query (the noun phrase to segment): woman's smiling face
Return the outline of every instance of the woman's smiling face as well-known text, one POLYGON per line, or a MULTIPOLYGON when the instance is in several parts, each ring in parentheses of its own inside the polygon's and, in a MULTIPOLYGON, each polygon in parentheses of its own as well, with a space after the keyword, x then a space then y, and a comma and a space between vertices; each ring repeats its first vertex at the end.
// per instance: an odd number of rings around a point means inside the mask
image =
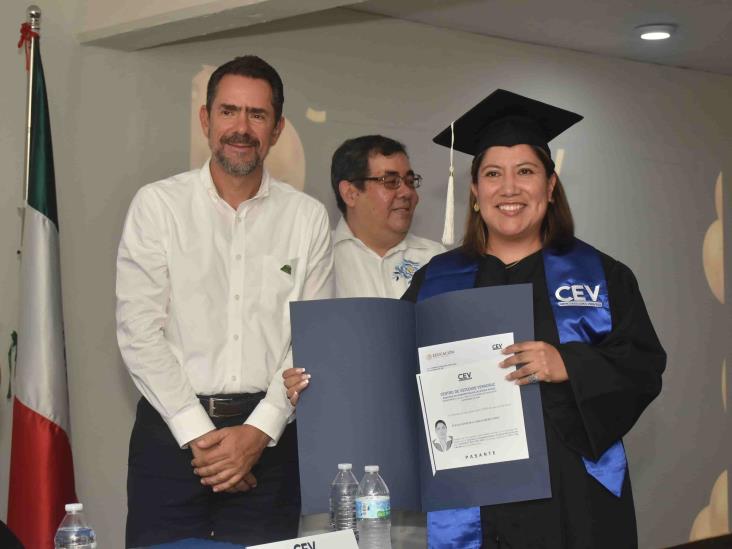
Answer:
POLYGON ((521 144, 510 147, 500 146, 490 147, 484 154, 475 182, 470 186, 480 208, 480 214, 488 229, 488 242, 499 240, 521 242, 541 241, 541 228, 556 181, 556 175, 547 176, 546 170, 537 154, 530 145, 521 144))

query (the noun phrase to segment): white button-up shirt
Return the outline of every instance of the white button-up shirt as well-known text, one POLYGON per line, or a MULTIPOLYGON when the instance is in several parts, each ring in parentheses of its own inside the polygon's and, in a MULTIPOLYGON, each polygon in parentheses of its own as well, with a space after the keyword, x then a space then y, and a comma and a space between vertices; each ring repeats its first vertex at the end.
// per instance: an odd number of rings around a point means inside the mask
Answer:
POLYGON ((333 234, 335 263, 336 297, 371 297, 400 298, 409 286, 414 273, 435 255, 447 251, 442 245, 433 241, 415 236, 410 233, 398 244, 392 248, 382 257, 372 250, 354 235, 344 218, 341 218, 333 234))
POLYGON ((267 392, 246 422, 260 429, 276 442, 293 415, 280 374, 292 364, 289 301, 333 297, 332 258, 329 223, 323 204, 264 173, 258 193, 234 210, 216 192, 207 162, 202 168, 144 186, 133 199, 125 223, 117 258, 117 335, 122 356, 138 389, 160 414, 181 446, 215 428, 196 395, 267 392))

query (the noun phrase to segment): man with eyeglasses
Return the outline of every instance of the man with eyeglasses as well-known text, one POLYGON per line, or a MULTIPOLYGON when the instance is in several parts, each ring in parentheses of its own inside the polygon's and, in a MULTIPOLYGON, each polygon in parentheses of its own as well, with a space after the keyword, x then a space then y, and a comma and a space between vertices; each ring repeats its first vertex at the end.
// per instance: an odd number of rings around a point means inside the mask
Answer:
POLYGON ((413 235, 409 231, 419 198, 417 190, 423 178, 412 170, 404 145, 392 139, 379 135, 370 135, 347 140, 334 153, 331 165, 331 181, 338 207, 343 216, 333 233, 337 297, 380 297, 399 298, 408 287, 414 273, 434 255, 444 252, 445 248, 439 243, 413 235))

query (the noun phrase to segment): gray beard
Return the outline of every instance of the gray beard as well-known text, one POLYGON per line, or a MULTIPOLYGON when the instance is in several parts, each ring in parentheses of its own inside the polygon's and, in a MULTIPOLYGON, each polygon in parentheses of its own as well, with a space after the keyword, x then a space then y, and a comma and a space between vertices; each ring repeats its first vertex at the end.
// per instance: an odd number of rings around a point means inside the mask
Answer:
POLYGON ((261 159, 257 153, 254 159, 248 162, 233 163, 230 159, 225 156, 222 151, 217 151, 215 154, 215 159, 224 171, 230 175, 237 176, 248 176, 261 165, 261 159))

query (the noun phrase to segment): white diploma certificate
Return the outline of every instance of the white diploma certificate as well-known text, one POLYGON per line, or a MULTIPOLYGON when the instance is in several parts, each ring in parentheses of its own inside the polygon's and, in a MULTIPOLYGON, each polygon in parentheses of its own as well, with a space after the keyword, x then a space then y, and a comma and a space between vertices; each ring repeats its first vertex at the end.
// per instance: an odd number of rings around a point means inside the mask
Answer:
POLYGON ((419 348, 421 374, 416 375, 433 475, 438 471, 529 458, 520 389, 511 381, 506 381, 505 376, 515 368, 501 368, 497 365, 506 357, 500 351, 513 343, 513 333, 507 333, 419 348))

